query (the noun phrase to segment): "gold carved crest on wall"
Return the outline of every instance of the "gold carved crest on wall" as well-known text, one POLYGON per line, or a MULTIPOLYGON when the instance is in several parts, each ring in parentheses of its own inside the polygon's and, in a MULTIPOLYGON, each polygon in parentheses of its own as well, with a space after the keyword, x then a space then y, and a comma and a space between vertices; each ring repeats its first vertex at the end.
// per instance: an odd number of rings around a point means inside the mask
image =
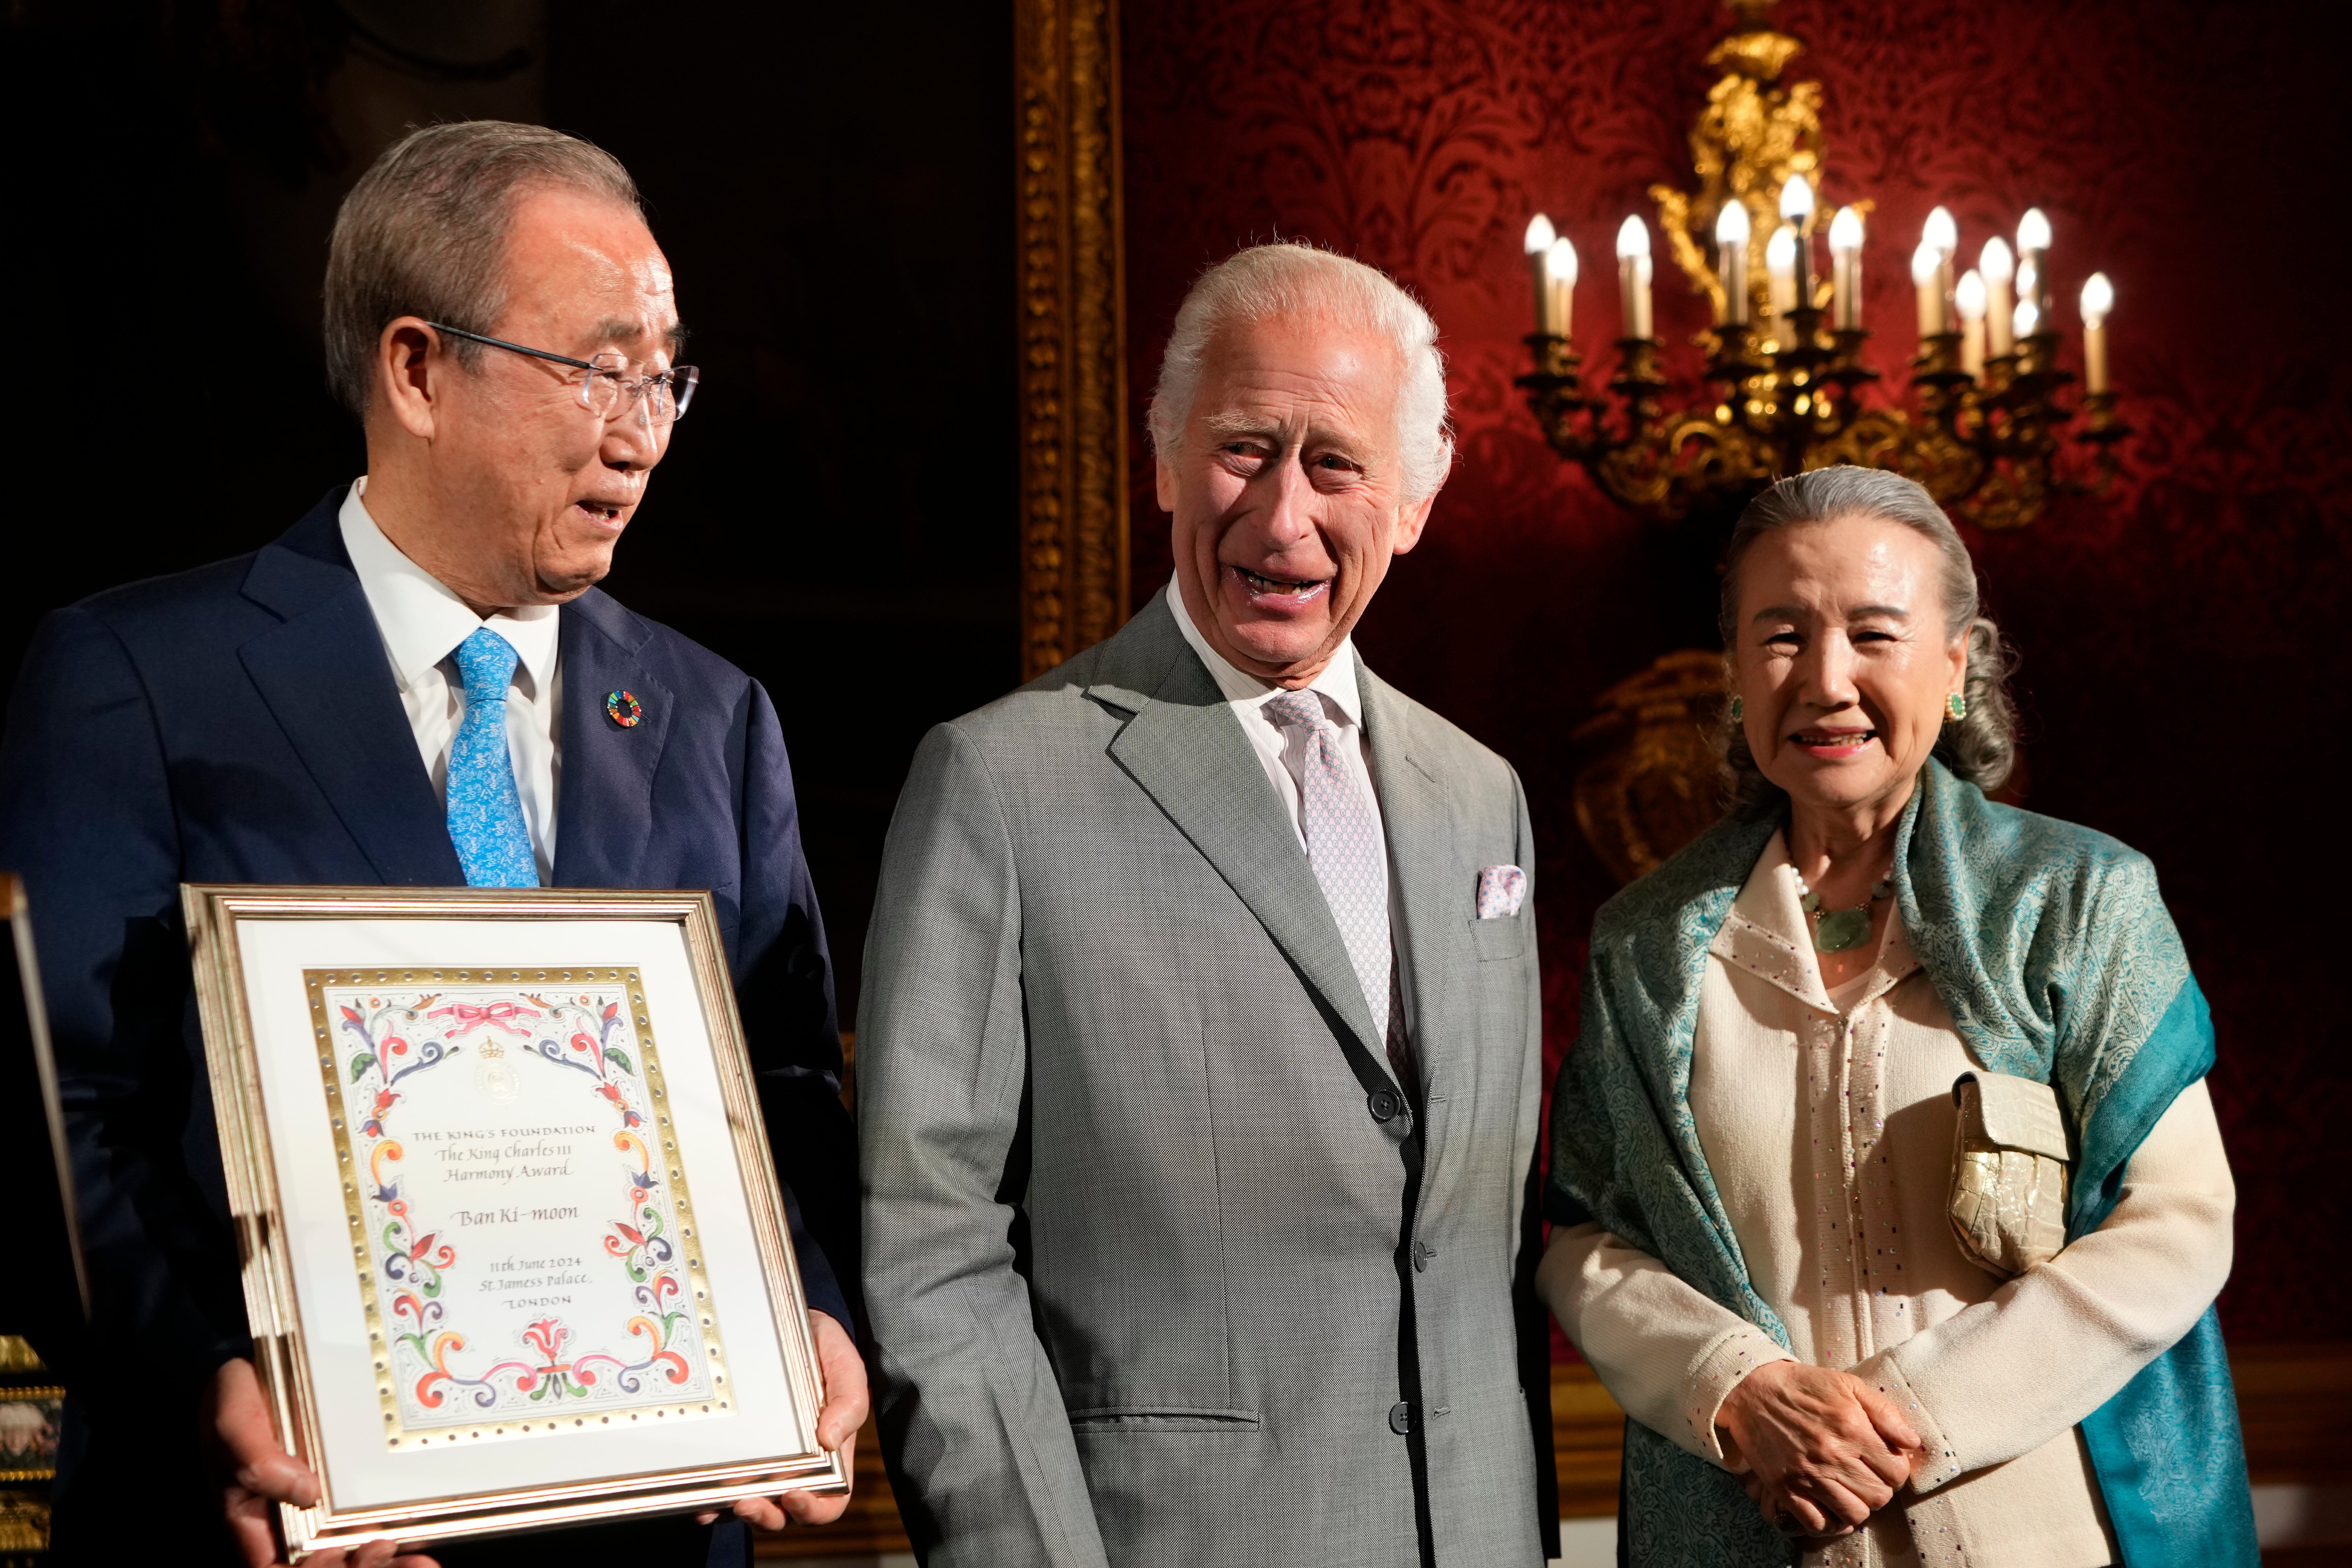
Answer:
POLYGON ((1717 759, 1711 738, 1725 702, 1722 655, 1703 649, 1665 654, 1643 670, 1605 690, 1598 700, 1599 712, 1570 737, 1591 757, 1577 773, 1571 790, 1580 832, 1621 884, 1646 874, 1714 823, 1722 813, 1717 759))

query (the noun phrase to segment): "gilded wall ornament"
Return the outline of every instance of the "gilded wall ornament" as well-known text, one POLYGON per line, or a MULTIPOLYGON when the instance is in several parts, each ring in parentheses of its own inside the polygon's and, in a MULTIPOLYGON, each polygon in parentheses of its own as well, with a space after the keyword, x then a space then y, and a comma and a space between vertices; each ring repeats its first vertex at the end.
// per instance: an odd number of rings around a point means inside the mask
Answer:
POLYGON ((1117 5, 1109 0, 1018 0, 1015 24, 1020 205, 1023 679, 1042 673, 1117 629, 1128 616, 1127 417, 1121 265, 1117 5))

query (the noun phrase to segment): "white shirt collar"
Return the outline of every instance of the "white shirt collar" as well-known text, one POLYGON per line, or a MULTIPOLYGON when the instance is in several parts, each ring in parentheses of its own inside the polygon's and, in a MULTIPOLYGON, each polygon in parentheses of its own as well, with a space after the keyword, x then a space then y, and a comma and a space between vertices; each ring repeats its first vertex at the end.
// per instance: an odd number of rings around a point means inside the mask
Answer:
MULTIPOLYGON (((1164 594, 1181 636, 1206 666, 1225 699, 1236 706, 1260 707, 1282 688, 1239 669, 1222 656, 1205 638, 1188 614, 1179 584, 1172 578, 1164 594)), ((1324 669, 1307 686, 1338 710, 1337 721, 1360 726, 1363 715, 1351 636, 1341 642, 1324 669)))
POLYGON ((487 625, 514 646, 532 699, 540 700, 551 693, 561 631, 558 605, 524 605, 484 618, 478 617, 448 588, 405 556, 383 532, 363 504, 364 476, 353 483, 339 512, 340 530, 391 660, 398 684, 404 692, 444 660, 474 631, 487 625))
POLYGON ((1801 904, 1801 882, 1788 848, 1785 830, 1776 830, 1757 861, 1709 951, 1734 966, 1754 973, 1811 1006, 1828 1013, 1848 1012, 1903 980, 1920 966, 1898 914, 1889 917, 1873 968, 1842 984, 1835 993, 1825 988, 1813 945, 1813 927, 1801 904))

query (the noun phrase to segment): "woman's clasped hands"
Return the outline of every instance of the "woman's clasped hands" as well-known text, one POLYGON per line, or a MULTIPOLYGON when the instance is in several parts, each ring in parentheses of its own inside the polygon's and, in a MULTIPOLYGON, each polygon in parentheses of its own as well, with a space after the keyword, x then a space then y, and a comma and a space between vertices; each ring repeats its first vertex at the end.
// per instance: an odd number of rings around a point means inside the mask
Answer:
POLYGON ((1885 1393, 1845 1372, 1782 1360, 1757 1368, 1726 1397, 1717 1415, 1717 1429, 1727 1460, 1768 1520, 1785 1536, 1840 1537, 1858 1528, 1909 1481, 1924 1444, 1916 1430, 1885 1393))

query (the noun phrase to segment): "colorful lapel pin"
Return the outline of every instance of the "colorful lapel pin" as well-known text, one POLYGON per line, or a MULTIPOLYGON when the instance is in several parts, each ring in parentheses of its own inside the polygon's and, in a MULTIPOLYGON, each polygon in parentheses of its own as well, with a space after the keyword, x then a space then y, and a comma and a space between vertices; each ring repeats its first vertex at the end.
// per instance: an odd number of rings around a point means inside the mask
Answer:
POLYGON ((615 690, 607 695, 604 703, 607 713, 615 725, 624 729, 635 728, 641 723, 645 711, 639 701, 628 690, 615 690))

